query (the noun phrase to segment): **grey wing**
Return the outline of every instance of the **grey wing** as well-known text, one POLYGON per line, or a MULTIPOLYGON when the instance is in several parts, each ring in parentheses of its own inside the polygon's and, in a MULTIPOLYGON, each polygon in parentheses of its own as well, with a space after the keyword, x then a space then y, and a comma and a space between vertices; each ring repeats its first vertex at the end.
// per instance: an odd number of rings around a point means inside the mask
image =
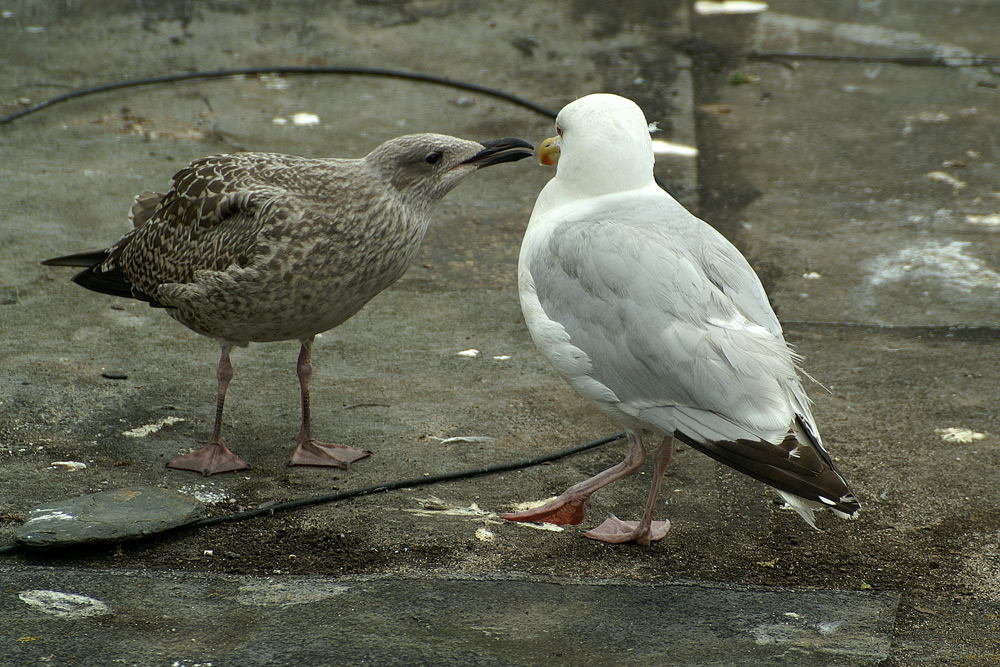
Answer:
POLYGON ((781 326, 770 305, 768 297, 758 277, 744 256, 719 233, 704 222, 699 230, 704 234, 704 238, 699 260, 707 276, 714 286, 723 292, 749 320, 765 328, 777 337, 782 335, 781 326))
POLYGON ((567 332, 570 344, 589 358, 591 379, 610 390, 617 399, 616 408, 668 434, 679 428, 702 440, 750 438, 781 442, 795 416, 788 397, 790 386, 799 386, 792 354, 786 346, 755 275, 743 259, 736 261, 727 255, 736 248, 722 247, 712 252, 717 269, 713 272, 703 259, 706 244, 719 243, 713 232, 706 234, 696 219, 684 220, 655 206, 595 217, 592 210, 586 224, 562 223, 550 235, 545 251, 531 260, 531 270, 542 311, 567 332), (737 301, 752 304, 748 312, 737 301))

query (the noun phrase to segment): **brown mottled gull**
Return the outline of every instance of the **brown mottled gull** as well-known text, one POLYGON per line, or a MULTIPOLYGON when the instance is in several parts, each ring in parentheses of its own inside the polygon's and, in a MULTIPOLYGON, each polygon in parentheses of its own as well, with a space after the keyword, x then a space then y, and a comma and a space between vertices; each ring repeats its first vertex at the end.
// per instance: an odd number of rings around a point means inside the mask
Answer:
POLYGON ((580 524, 591 493, 638 470, 646 456, 641 434, 653 433, 662 440, 653 453, 653 481, 641 521, 621 521, 613 516, 584 535, 601 541, 650 543, 667 535, 669 521, 652 521, 656 497, 676 439, 776 489, 783 499, 813 526, 813 510, 826 507, 842 517, 854 517, 860 505, 822 445, 795 362, 759 280, 740 252, 714 229, 687 211, 654 183, 652 146, 644 114, 634 102, 614 95, 598 94, 581 98, 561 109, 556 122, 558 136, 544 141, 539 151, 540 162, 557 165, 557 172, 538 197, 521 247, 518 272, 519 295, 528 330, 541 353, 577 392, 626 428, 631 446, 623 462, 575 486, 539 508, 505 515, 508 520, 580 524))
POLYGON ((297 368, 301 388, 302 420, 291 464, 341 467, 367 456, 370 452, 343 445, 318 442, 311 433, 309 409, 312 345, 315 335, 343 323, 376 295, 401 277, 417 254, 437 202, 479 168, 531 156, 531 145, 511 138, 480 143, 438 134, 417 134, 389 140, 361 159, 313 159, 279 154, 245 153, 200 158, 175 174, 167 194, 145 192, 137 197, 130 213, 135 228, 108 249, 45 260, 46 265, 87 267, 72 279, 90 290, 148 301, 194 331, 218 340, 223 348, 218 368, 218 399, 213 433, 206 447, 169 461, 168 467, 210 474, 249 468, 247 463, 229 451, 221 434, 224 399, 233 373, 229 354, 234 345, 295 339, 302 342, 297 368))

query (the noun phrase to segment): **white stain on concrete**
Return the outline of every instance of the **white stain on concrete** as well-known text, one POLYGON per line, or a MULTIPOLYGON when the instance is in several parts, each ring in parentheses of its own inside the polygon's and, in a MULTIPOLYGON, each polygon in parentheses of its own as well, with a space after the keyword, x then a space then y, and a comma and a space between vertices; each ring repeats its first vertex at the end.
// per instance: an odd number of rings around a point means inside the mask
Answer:
POLYGON ((437 440, 442 444, 467 443, 486 443, 493 442, 494 438, 487 436, 458 436, 443 438, 436 436, 428 436, 429 439, 437 440))
POLYGON ((965 218, 966 223, 993 229, 994 230, 1000 230, 1000 213, 994 213, 996 214, 976 215, 967 215, 965 218))
POLYGON ((427 498, 415 498, 422 506, 418 509, 404 509, 403 511, 422 517, 437 517, 446 516, 498 520, 497 514, 481 509, 475 501, 468 506, 453 505, 439 498, 432 496, 427 498))
POLYGON ((163 428, 179 423, 183 422, 184 418, 170 416, 153 423, 134 428, 123 432, 123 435, 129 437, 145 437, 157 432, 163 428))
POLYGON ((951 443, 968 444, 984 439, 986 437, 984 433, 973 431, 972 429, 961 427, 949 427, 945 428, 939 428, 935 429, 943 441, 951 443))
POLYGON ((108 613, 108 606, 103 601, 87 596, 52 590, 36 590, 21 591, 18 596, 20 600, 29 606, 43 613, 63 618, 72 619, 90 617, 108 613))
POLYGON ((55 461, 51 463, 50 467, 56 469, 61 469, 73 472, 79 470, 86 469, 87 467, 86 463, 75 461, 55 461))
POLYGON ((236 600, 241 604, 250 606, 269 607, 278 606, 283 607, 320 602, 350 591, 349 586, 322 581, 304 579, 300 580, 277 580, 268 578, 263 580, 253 581, 241 585, 236 600))
POLYGON ((918 279, 930 279, 937 280, 951 287, 967 291, 978 288, 1000 288, 1000 274, 990 269, 980 260, 967 254, 966 250, 972 243, 964 241, 929 241, 904 248, 898 251, 877 256, 869 264, 869 284, 876 286, 918 279))
POLYGON ((180 492, 194 497, 201 502, 208 504, 216 504, 233 501, 232 499, 224 489, 215 489, 204 485, 196 486, 185 485, 179 489, 180 492))
POLYGON ((292 115, 291 119, 293 124, 297 126, 306 126, 319 125, 320 119, 317 114, 305 112, 301 112, 292 115))
POLYGON ((748 0, 698 0, 694 5, 695 12, 700 15, 705 16, 715 16, 738 15, 754 14, 767 11, 769 7, 767 3, 748 0))
POLYGON ((945 184, 950 186, 955 190, 960 190, 967 187, 967 183, 959 179, 944 171, 933 171, 926 174, 927 179, 933 182, 945 184))

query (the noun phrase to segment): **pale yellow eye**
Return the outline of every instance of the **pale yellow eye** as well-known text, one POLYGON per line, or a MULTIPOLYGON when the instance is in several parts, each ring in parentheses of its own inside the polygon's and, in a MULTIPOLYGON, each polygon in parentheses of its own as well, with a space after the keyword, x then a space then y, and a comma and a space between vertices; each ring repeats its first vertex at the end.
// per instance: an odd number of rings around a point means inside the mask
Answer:
POLYGON ((563 134, 563 130, 561 126, 557 125, 556 126, 557 134, 561 137, 563 134))

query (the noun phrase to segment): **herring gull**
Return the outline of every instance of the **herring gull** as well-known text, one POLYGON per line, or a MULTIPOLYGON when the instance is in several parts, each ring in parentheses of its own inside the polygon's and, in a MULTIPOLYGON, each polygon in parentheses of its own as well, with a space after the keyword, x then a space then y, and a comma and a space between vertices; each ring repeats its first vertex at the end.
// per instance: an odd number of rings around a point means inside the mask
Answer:
POLYGON ((388 140, 360 159, 319 159, 264 153, 218 155, 198 159, 175 174, 167 194, 146 192, 136 197, 130 215, 134 228, 109 248, 45 260, 46 265, 85 267, 72 281, 94 291, 141 300, 165 309, 169 315, 197 333, 216 339, 221 344, 216 415, 212 436, 205 447, 169 461, 168 467, 210 474, 250 468, 246 462, 228 450, 221 432, 224 398, 233 374, 230 349, 253 342, 297 340, 302 344, 296 367, 301 389, 301 424, 291 464, 344 468, 371 452, 344 445, 319 442, 311 433, 309 408, 313 337, 344 322, 381 291, 401 277, 416 256, 437 202, 479 168, 530 157, 532 145, 512 137, 481 143, 438 134, 416 134, 388 140))
POLYGON ((647 456, 642 437, 651 433, 662 440, 651 455, 654 471, 652 485, 641 521, 622 521, 613 516, 583 535, 608 543, 636 542, 647 545, 666 536, 671 523, 652 520, 657 494, 676 439, 772 487, 814 528, 813 510, 826 507, 843 518, 854 517, 860 506, 822 445, 797 369, 797 356, 788 348, 760 281, 739 251, 713 228, 690 213, 653 182, 654 157, 647 123, 640 108, 633 101, 610 94, 591 94, 562 108, 555 123, 558 136, 543 141, 538 160, 558 170, 537 198, 519 253, 518 285, 522 311, 534 343, 558 373, 599 410, 624 426, 630 445, 623 462, 583 482, 537 508, 503 515, 506 520, 580 524, 592 492, 638 470, 647 456))

